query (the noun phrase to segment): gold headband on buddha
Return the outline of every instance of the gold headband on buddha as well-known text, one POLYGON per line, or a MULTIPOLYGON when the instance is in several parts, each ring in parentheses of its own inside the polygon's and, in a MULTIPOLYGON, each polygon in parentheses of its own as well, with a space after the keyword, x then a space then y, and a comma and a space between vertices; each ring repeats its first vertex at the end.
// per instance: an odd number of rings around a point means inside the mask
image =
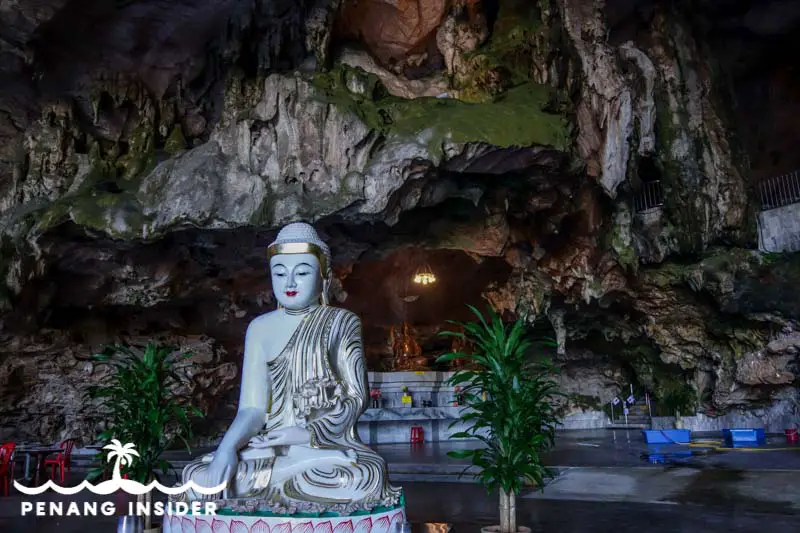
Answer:
POLYGON ((295 242, 291 243, 283 243, 270 245, 267 250, 268 260, 276 255, 287 254, 311 254, 318 258, 320 265, 320 272, 323 278, 327 278, 328 269, 327 258, 322 248, 312 243, 302 243, 295 242))

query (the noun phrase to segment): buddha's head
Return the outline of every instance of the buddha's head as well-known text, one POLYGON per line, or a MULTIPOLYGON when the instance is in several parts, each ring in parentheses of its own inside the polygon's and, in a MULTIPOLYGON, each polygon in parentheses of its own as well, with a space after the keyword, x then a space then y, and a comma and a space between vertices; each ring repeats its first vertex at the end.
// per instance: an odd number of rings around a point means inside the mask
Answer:
POLYGON ((313 227, 305 223, 290 223, 280 231, 275 241, 269 245, 268 250, 273 291, 280 306, 290 310, 299 310, 319 302, 327 305, 327 291, 330 278, 331 255, 329 247, 322 241, 313 227))

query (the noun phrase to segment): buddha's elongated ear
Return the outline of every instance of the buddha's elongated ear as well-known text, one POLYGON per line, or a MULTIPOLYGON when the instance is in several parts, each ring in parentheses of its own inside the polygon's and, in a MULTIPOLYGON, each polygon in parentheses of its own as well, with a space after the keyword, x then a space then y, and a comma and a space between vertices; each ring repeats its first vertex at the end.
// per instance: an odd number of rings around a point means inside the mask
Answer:
POLYGON ((326 277, 328 278, 323 278, 321 296, 320 294, 321 300, 321 305, 325 306, 329 306, 329 299, 328 292, 330 285, 330 277, 326 277))

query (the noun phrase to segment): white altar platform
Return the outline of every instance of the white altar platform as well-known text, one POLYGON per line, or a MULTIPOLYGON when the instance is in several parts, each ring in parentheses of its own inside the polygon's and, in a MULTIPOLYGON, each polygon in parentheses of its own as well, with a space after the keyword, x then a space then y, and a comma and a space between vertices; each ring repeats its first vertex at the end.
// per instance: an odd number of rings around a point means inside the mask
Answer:
MULTIPOLYGON (((464 430, 466 426, 458 421, 460 413, 466 408, 454 405, 456 397, 456 390, 447 383, 454 372, 420 371, 407 371, 403 372, 368 372, 370 389, 377 389, 381 391, 381 406, 377 408, 368 408, 359 419, 358 430, 361 440, 370 445, 395 444, 410 443, 411 426, 419 426, 423 428, 425 442, 443 442, 448 440, 452 434, 464 430), (407 388, 412 400, 411 406, 402 403, 403 387, 407 388), (430 402, 430 406, 423 406, 424 402, 430 402)), ((559 429, 598 429, 607 427, 609 423, 608 416, 602 411, 575 412, 565 416, 559 429)))
POLYGON ((368 408, 359 420, 358 427, 359 434, 363 441, 368 444, 409 443, 412 426, 422 426, 424 434, 424 441, 429 442, 445 441, 454 433, 463 430, 463 424, 457 422, 460 413, 464 408, 455 405, 456 395, 455 389, 447 383, 454 372, 418 371, 404 372, 368 372, 370 389, 377 389, 381 391, 381 406, 377 408, 368 408), (406 387, 412 399, 411 405, 402 403, 403 387, 406 387), (453 428, 449 427, 453 422, 457 423, 453 428))

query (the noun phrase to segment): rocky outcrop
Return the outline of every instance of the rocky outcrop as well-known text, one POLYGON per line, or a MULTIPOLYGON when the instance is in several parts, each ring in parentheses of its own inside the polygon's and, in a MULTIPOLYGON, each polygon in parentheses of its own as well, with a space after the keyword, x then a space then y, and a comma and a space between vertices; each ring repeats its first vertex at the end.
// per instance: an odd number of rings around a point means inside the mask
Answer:
MULTIPOLYGON (((48 441, 77 437, 88 444, 97 432, 103 429, 105 406, 87 395, 89 387, 107 379, 112 370, 109 366, 90 361, 86 356, 92 352, 94 343, 85 344, 60 331, 39 331, 35 336, 17 338, 4 348, 5 354, 13 353, 18 356, 6 359, 0 371, 0 390, 4 391, 0 399, 0 410, 4 413, 3 424, 0 428, 0 438, 17 438, 21 435, 28 439, 48 441)), ((194 354, 177 371, 186 387, 178 393, 189 396, 199 408, 206 412, 221 407, 213 404, 227 401, 230 414, 235 411, 235 397, 229 394, 239 379, 238 365, 226 360, 226 352, 216 341, 207 337, 159 338, 166 343, 176 343, 194 354)), ((204 430, 211 433, 224 431, 225 427, 216 427, 212 424, 204 430)), ((130 337, 129 342, 146 344, 151 339, 130 337)), ((94 332, 102 338, 101 332, 94 332)))
POLYGON ((341 14, 339 18, 339 32, 343 37, 358 38, 362 40, 373 54, 386 66, 415 66, 425 60, 426 49, 446 15, 450 3, 445 0, 414 0, 398 3, 381 0, 356 1, 344 0, 341 14))
MULTIPOLYGON (((672 251, 699 251, 721 237, 737 239, 741 242, 753 242, 752 221, 740 159, 732 146, 720 95, 725 93, 708 62, 685 21, 657 7, 646 40, 641 45, 631 40, 615 46, 609 41, 610 26, 602 2, 563 0, 559 2, 563 24, 582 66, 581 97, 576 110, 578 128, 577 149, 587 165, 587 173, 596 177, 610 196, 615 197, 619 187, 627 182, 635 191, 641 179, 661 179, 667 208, 663 214, 673 227, 672 251), (658 162, 658 176, 637 176, 636 172, 643 158, 655 158, 658 162)), ((648 259, 648 234, 642 231, 638 237, 645 242, 637 248, 648 259)), ((656 253, 656 261, 663 260, 663 254, 656 253)))
POLYGON ((209 417, 203 438, 213 439, 235 400, 242 336, 248 320, 274 305, 265 271, 264 247, 279 226, 296 218, 315 222, 333 245, 335 269, 334 300, 363 316, 371 364, 381 364, 392 324, 415 321, 425 350, 436 354, 448 348, 436 339, 445 319, 471 319, 464 305, 486 299, 510 318, 522 315, 554 337, 569 409, 597 410, 631 381, 670 408, 716 410, 750 407, 792 395, 797 379, 798 259, 748 251, 753 231, 744 160, 733 137, 725 81, 708 44, 691 20, 657 2, 634 16, 602 1, 500 1, 496 10, 477 2, 257 2, 247 9, 201 2, 186 20, 174 21, 155 4, 89 11, 80 22, 56 1, 37 14, 23 9, 11 32, 20 43, 40 34, 30 68, 45 72, 41 78, 24 78, 26 51, 0 38, 0 50, 18 58, 0 64, 11 88, 0 96, 0 407, 10 431, 49 441, 68 434, 90 439, 102 416, 102 406, 77 404, 84 387, 104 376, 85 357, 105 341, 172 340, 196 352, 189 381, 191 394, 209 417), (189 30, 194 19, 196 34, 169 48, 159 32, 152 47, 138 48, 118 35, 121 28, 189 30), (110 25, 89 40, 110 42, 101 58, 61 44, 102 14, 110 25), (642 214, 631 206, 644 181, 661 182, 665 205, 642 214), (410 288, 407 278, 423 263, 441 273, 438 288, 410 288))
MULTIPOLYGON (((597 177, 608 194, 614 197, 618 187, 626 178, 630 152, 630 141, 634 131, 634 95, 629 81, 623 76, 619 62, 619 51, 607 44, 608 29, 602 8, 602 2, 582 2, 575 0, 565 0, 559 3, 564 27, 574 47, 584 76, 582 99, 576 111, 580 131, 577 143, 579 153, 587 165, 588 174, 597 177)), ((652 134, 652 115, 639 117, 641 146, 649 146, 653 144, 646 134, 652 134)), ((626 50, 629 57, 644 57, 639 68, 646 65, 645 77, 653 71, 648 58, 630 44, 626 50)))

